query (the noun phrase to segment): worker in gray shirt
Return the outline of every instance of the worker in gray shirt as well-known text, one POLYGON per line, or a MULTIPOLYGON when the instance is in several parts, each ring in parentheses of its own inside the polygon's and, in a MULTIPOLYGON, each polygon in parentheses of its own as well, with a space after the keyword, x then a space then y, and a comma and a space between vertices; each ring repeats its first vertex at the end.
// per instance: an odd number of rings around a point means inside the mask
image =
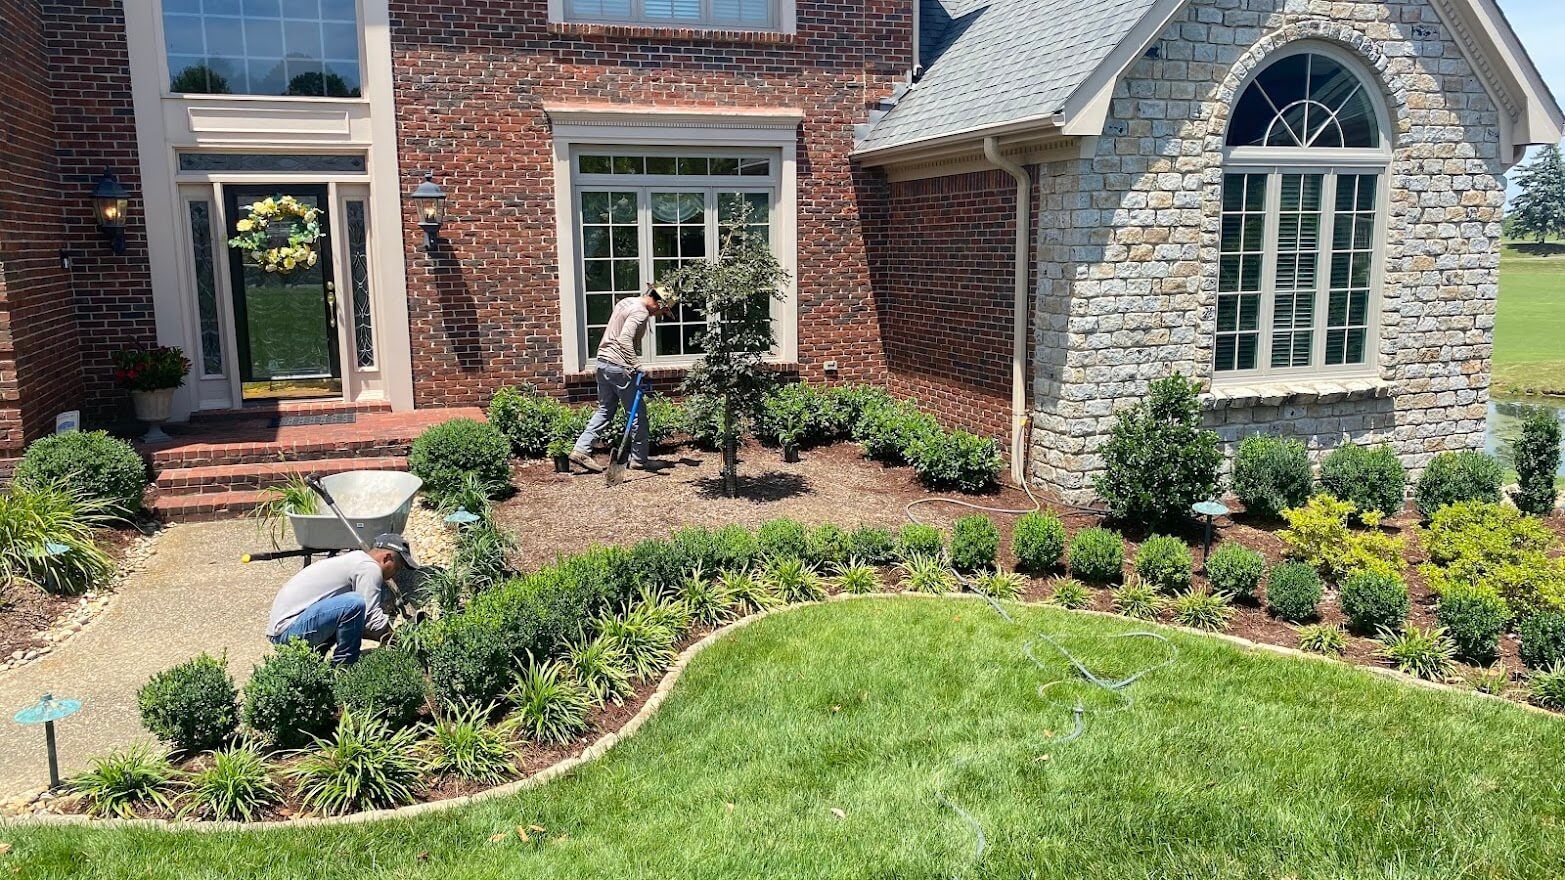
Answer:
MULTIPOLYGON (((640 358, 640 348, 651 317, 668 315, 677 304, 677 298, 669 288, 654 284, 642 296, 626 298, 618 302, 612 312, 597 352, 596 375, 598 406, 569 456, 570 461, 590 472, 601 472, 602 468, 592 457, 593 444, 607 428, 620 406, 631 407, 639 382, 643 381, 640 358)), ((637 415, 632 446, 632 466, 651 470, 649 458, 649 425, 644 408, 637 415)))
POLYGON ((352 665, 359 657, 363 637, 384 641, 391 628, 390 619, 383 607, 389 596, 388 582, 404 569, 419 569, 403 536, 385 533, 376 538, 370 551, 358 550, 327 558, 304 568, 282 587, 272 606, 267 629, 268 639, 277 645, 300 638, 318 651, 330 648, 333 665, 352 665))

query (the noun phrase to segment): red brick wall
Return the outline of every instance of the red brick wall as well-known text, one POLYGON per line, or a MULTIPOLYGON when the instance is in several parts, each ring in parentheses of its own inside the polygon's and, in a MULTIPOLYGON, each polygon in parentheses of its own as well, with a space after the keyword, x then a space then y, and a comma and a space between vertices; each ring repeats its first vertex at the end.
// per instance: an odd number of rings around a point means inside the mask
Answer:
POLYGON ((871 224, 872 258, 890 390, 899 395, 914 397, 946 423, 1009 443, 1016 200, 1014 179, 997 170, 887 184, 888 193, 875 211, 871 224))
POLYGON ((0 114, 0 245, 0 458, 17 453, 27 441, 52 430, 55 413, 77 406, 83 391, 70 278, 58 259, 63 237, 63 210, 56 159, 55 126, 47 64, 48 56, 42 12, 37 0, 0 0, 0 95, 4 96, 4 112, 0 114))
POLYGON ((72 253, 72 285, 75 297, 87 418, 97 422, 113 421, 129 415, 129 396, 112 385, 110 358, 115 350, 135 345, 154 345, 156 338, 126 40, 122 0, 49 0, 42 5, 48 48, 63 213, 63 246, 72 253), (113 169, 131 195, 125 254, 114 254, 93 221, 89 193, 106 166, 113 169))
POLYGON ((878 381, 885 374, 859 205, 860 194, 878 184, 848 162, 854 124, 865 121, 870 103, 888 92, 910 66, 911 0, 873 0, 849 7, 820 0, 798 0, 798 35, 708 34, 659 29, 548 25, 546 0, 496 0, 480 5, 460 0, 392 0, 392 37, 401 160, 407 192, 431 168, 449 192, 443 250, 433 257, 422 250, 411 207, 407 207, 405 236, 416 400, 419 406, 482 402, 500 384, 528 380, 547 390, 563 391, 551 137, 541 104, 552 101, 721 107, 735 105, 803 108, 798 167, 799 372, 807 379, 822 380, 821 362, 837 360, 840 379, 878 381))

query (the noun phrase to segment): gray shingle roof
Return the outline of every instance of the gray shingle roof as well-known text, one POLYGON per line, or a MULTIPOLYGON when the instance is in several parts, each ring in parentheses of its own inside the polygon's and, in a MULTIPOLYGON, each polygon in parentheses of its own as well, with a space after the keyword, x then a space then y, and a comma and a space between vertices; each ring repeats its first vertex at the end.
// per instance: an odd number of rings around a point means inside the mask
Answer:
POLYGON ((875 149, 899 146, 972 128, 1061 112, 1068 98, 1155 4, 1150 0, 921 0, 921 52, 926 72, 890 112, 876 122, 859 149, 875 149))

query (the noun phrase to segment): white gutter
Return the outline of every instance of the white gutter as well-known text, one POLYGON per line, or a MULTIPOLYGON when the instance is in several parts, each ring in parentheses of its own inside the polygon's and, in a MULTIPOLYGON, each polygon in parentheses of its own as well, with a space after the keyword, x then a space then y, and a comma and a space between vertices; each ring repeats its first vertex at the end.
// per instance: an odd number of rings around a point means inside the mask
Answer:
POLYGON ((997 137, 989 136, 984 139, 984 154, 990 162, 1010 175, 1016 182, 1017 217, 1016 221, 1013 312, 1012 375, 1011 478, 1020 487, 1027 478, 1025 464, 1030 417, 1027 404, 1027 346, 1030 323, 1029 269, 1031 261, 1030 246, 1030 207, 1031 181, 1028 172, 1020 165, 1000 154, 997 137))

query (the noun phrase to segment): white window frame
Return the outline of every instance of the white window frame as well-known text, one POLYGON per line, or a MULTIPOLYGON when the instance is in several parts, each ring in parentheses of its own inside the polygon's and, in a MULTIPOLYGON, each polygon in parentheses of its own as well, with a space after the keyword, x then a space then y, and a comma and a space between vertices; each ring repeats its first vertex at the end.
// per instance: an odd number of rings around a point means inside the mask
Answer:
MULTIPOLYGON (((793 108, 682 110, 594 106, 546 105, 553 126, 562 365, 567 374, 589 371, 595 354, 586 350, 585 291, 582 276, 578 208, 580 190, 613 189, 616 182, 628 190, 664 186, 677 189, 679 182, 697 179, 672 175, 580 175, 575 162, 579 154, 647 153, 673 155, 767 156, 773 160, 772 176, 707 176, 688 188, 739 192, 773 188, 770 232, 772 248, 790 279, 771 308, 776 344, 765 360, 776 363, 794 363, 797 359, 797 127, 803 113, 793 108)), ((699 356, 655 356, 644 358, 650 367, 678 368, 691 366, 699 356)), ((639 222, 642 259, 650 266, 650 225, 639 222)), ((655 351, 655 328, 649 331, 648 350, 655 351)), ((708 253, 716 252, 709 228, 708 253)), ((646 209, 645 198, 638 199, 638 213, 646 209)))
MULTIPOLYGON (((360 93, 358 97, 297 95, 271 95, 251 92, 221 93, 176 92, 171 89, 173 72, 170 64, 164 23, 163 0, 156 0, 150 22, 155 32, 159 59, 158 64, 161 75, 159 91, 162 98, 195 101, 313 102, 364 103, 371 97, 369 81, 371 76, 367 68, 371 63, 366 38, 366 20, 368 12, 365 0, 355 0, 355 22, 357 33, 357 59, 360 93)), ((377 6, 383 8, 383 0, 375 0, 377 6)))
POLYGON ((701 14, 698 19, 684 20, 645 15, 644 0, 630 0, 631 10, 629 16, 587 16, 572 11, 570 0, 548 0, 549 22, 554 23, 566 23, 624 25, 657 28, 690 28, 706 30, 773 32, 796 34, 796 0, 769 0, 770 10, 768 22, 763 24, 718 20, 713 12, 714 0, 701 0, 701 14))
POLYGON ((1388 233, 1392 128, 1383 99, 1363 64, 1346 52, 1328 44, 1304 40, 1274 55, 1250 74, 1235 92, 1235 104, 1260 72, 1283 58, 1305 53, 1329 56, 1358 76, 1376 114, 1380 130, 1380 147, 1370 148, 1225 147, 1222 182, 1219 186, 1219 212, 1227 174, 1265 174, 1267 178, 1260 309, 1256 369, 1217 371, 1216 314, 1213 323, 1211 368, 1214 385, 1241 385, 1263 380, 1276 381, 1373 377, 1377 375, 1388 233), (1271 367, 1271 361, 1280 215, 1281 179, 1284 174, 1323 174, 1323 183, 1316 286, 1310 365, 1302 367, 1271 367), (1377 181, 1364 360, 1362 364, 1324 365, 1335 223, 1336 182, 1341 175, 1374 175, 1377 181))

